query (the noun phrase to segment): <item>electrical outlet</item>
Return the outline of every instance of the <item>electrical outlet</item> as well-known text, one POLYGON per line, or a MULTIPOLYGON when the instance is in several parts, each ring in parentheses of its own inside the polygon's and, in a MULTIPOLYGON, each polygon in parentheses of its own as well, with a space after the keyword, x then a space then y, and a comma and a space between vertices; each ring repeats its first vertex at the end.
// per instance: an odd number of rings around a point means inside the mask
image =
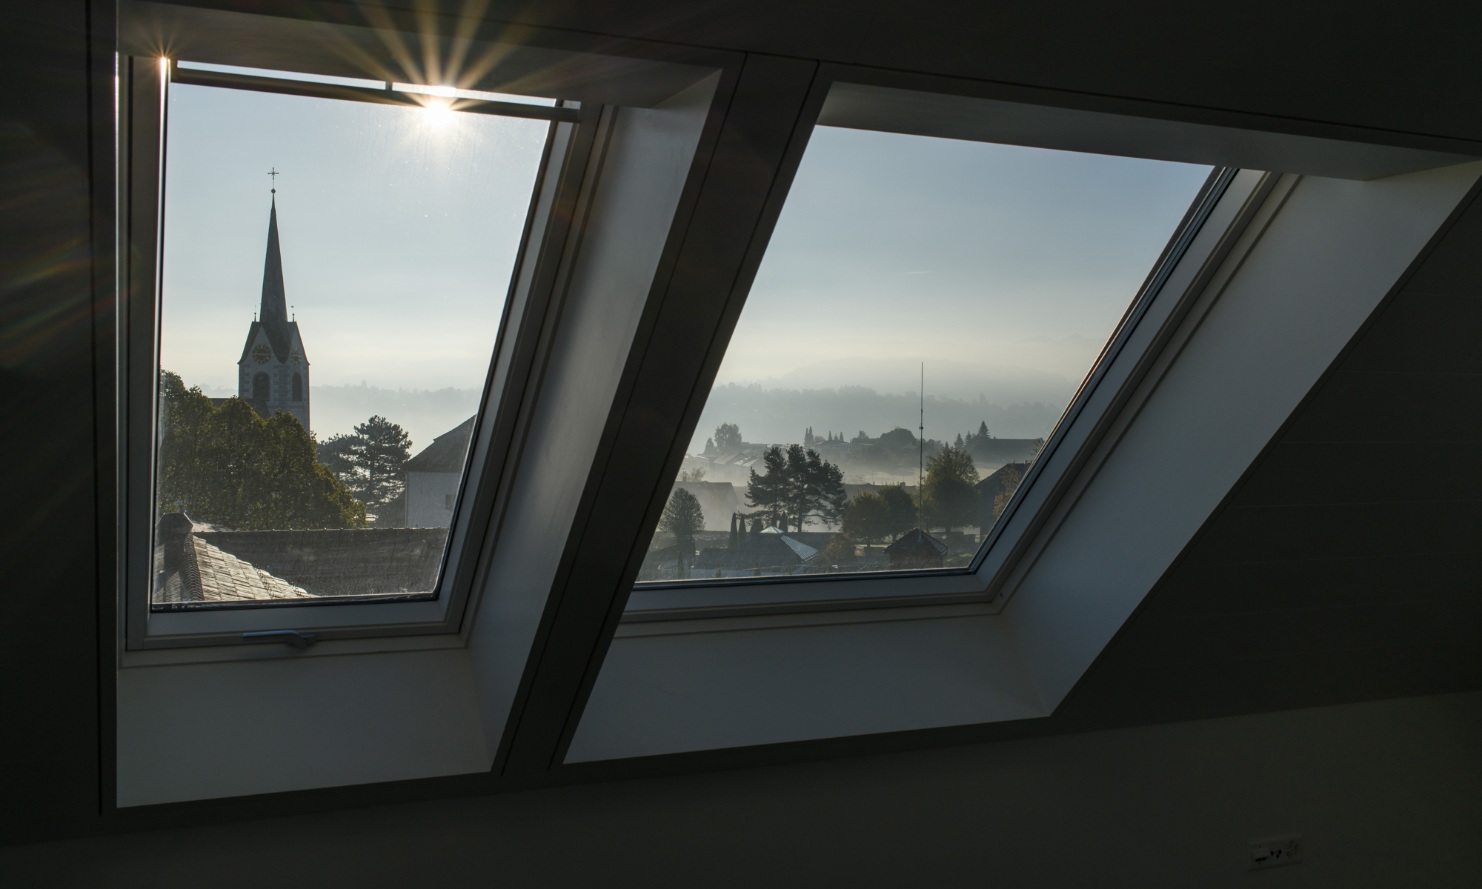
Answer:
POLYGON ((1247 842, 1248 856, 1248 867, 1253 870, 1301 863, 1301 834, 1288 834, 1279 836, 1251 840, 1247 842))

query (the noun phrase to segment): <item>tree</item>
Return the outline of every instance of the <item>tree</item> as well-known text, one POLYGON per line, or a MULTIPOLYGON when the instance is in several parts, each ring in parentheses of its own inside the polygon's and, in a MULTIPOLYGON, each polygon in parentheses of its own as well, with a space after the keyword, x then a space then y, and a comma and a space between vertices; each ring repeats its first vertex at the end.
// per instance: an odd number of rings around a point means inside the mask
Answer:
POLYGON ((842 516, 842 526, 844 533, 866 545, 867 551, 870 543, 885 538, 891 534, 889 511, 890 507, 881 495, 872 491, 865 491, 856 496, 845 509, 842 516))
POLYGON ((882 434, 878 440, 882 446, 894 449, 916 448, 918 444, 918 438, 908 430, 901 427, 897 427, 882 434))
POLYGON ((315 459, 314 437, 292 416, 282 411, 264 420, 247 402, 233 398, 216 407, 196 386, 187 390, 179 376, 164 370, 160 376, 161 432, 158 457, 157 512, 186 512, 193 519, 243 530, 259 530, 364 527, 365 507, 355 499, 351 490, 315 459))
POLYGON ((723 423, 716 428, 714 436, 714 446, 721 451, 734 451, 740 448, 743 442, 738 425, 731 423, 723 423))
POLYGON ((847 499, 843 486, 842 472, 837 465, 823 460, 815 451, 796 444, 788 447, 785 452, 778 446, 767 449, 762 457, 766 473, 759 476, 754 468, 750 472, 747 489, 748 505, 764 510, 780 530, 801 530, 810 519, 817 519, 828 525, 838 521, 847 499))
POLYGON ((847 533, 838 533, 831 535, 829 542, 821 552, 820 559, 832 569, 837 569, 840 564, 844 564, 847 570, 848 564, 855 560, 856 555, 854 542, 847 533))
POLYGON ((372 518, 383 524, 395 518, 390 515, 392 504, 403 494, 405 486, 405 465, 410 456, 411 440, 403 428, 379 415, 373 415, 367 421, 356 426, 351 434, 333 436, 318 447, 319 461, 332 469, 340 479, 345 482, 363 503, 372 518))
POLYGON ((678 577, 688 578, 688 562, 695 552, 695 534, 704 528, 703 513, 698 499, 685 488, 675 488, 660 520, 659 529, 674 535, 678 556, 678 577))
POLYGON ((353 456, 358 441, 353 435, 336 434, 317 446, 317 460, 342 481, 347 481, 355 476, 356 468, 353 456))
POLYGON ((900 484, 882 489, 879 495, 886 505, 886 534, 893 538, 919 525, 918 503, 900 484))
POLYGON ((677 480, 681 482, 691 482, 696 483, 705 481, 707 470, 703 465, 689 470, 683 470, 680 472, 677 480))
POLYGON ((948 533, 955 527, 973 524, 978 517, 978 505, 975 487, 979 479, 971 457, 963 448, 948 447, 941 449, 927 464, 922 499, 927 526, 945 528, 948 533))

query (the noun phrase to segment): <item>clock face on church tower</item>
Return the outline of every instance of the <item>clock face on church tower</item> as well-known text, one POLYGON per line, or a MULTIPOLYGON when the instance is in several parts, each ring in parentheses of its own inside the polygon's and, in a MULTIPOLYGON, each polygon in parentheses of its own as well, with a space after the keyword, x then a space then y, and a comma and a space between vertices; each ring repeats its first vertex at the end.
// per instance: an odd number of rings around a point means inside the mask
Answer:
POLYGON ((271 355, 270 349, 265 344, 258 344, 251 352, 254 361, 259 364, 263 364, 267 363, 271 355))

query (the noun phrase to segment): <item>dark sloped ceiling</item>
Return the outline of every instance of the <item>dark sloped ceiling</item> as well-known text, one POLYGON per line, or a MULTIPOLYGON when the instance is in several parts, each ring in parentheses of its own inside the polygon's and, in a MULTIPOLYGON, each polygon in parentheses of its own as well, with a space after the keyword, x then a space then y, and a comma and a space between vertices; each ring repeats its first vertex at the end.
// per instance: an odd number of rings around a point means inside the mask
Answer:
POLYGON ((1066 729, 1185 719, 1482 688, 1482 402, 1482 202, 1474 200, 1351 344, 1050 721, 1066 729))

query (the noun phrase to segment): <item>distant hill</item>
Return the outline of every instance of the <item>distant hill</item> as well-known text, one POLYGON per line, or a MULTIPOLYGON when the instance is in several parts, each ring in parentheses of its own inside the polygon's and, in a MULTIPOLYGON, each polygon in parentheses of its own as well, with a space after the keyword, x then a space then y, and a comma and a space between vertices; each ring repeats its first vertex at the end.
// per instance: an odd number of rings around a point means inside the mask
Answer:
MULTIPOLYGON (((416 453, 432 442, 434 438, 456 427, 476 412, 481 394, 480 390, 447 388, 434 390, 388 389, 366 384, 356 385, 323 385, 316 383, 311 388, 311 428, 321 443, 333 435, 347 433, 376 413, 405 428, 412 440, 412 454, 416 453)), ((211 397, 230 397, 236 395, 236 389, 220 386, 202 385, 202 392, 211 397)))
POLYGON ((434 438, 456 427, 476 412, 481 394, 480 390, 447 388, 434 390, 399 389, 393 390, 369 385, 326 386, 315 384, 311 392, 312 424, 320 442, 337 433, 346 433, 373 414, 379 414, 403 427, 411 438, 413 455, 429 444, 434 438))
MULTIPOLYGON (((865 387, 796 390, 729 384, 716 387, 707 402, 690 449, 692 453, 700 453, 706 440, 721 423, 737 423, 746 442, 801 442, 808 427, 821 439, 829 432, 843 433, 848 440, 864 430, 871 438, 898 426, 916 431, 919 406, 917 394, 882 394, 865 387)), ((1063 409, 1042 402, 1000 405, 979 399, 938 398, 928 395, 925 404, 926 437, 952 442, 957 434, 977 431, 980 422, 986 422, 991 435, 999 438, 1032 439, 1047 436, 1063 409)))

